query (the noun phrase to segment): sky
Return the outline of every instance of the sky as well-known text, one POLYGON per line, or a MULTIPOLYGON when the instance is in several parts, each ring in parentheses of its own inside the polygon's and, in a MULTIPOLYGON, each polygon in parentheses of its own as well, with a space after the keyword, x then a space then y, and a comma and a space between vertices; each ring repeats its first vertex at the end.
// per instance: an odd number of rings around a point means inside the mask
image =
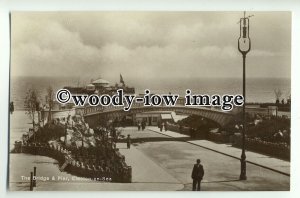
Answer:
MULTIPOLYGON (((239 37, 239 19, 243 16, 243 12, 13 12, 11 22, 11 76, 62 76, 67 77, 78 76, 95 79, 100 77, 114 82, 118 80, 120 72, 126 79, 133 78, 153 79, 166 78, 202 78, 206 77, 213 78, 233 78, 242 76, 242 57, 237 48, 237 41, 239 37)), ((266 78, 270 77, 289 78, 291 70, 291 12, 250 12, 246 15, 255 15, 250 20, 250 36, 252 44, 252 49, 247 55, 247 77, 258 77, 266 78)))

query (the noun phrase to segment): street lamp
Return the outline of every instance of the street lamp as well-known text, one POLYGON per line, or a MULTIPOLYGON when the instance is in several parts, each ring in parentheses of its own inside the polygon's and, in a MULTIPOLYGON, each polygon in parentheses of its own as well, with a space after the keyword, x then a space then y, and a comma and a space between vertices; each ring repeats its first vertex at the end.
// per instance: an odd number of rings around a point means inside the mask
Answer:
POLYGON ((246 172, 246 162, 245 145, 245 141, 246 121, 245 109, 246 95, 246 79, 245 70, 246 70, 245 66, 246 58, 246 54, 250 51, 251 47, 251 41, 249 35, 249 17, 251 16, 246 17, 244 11, 244 17, 240 19, 239 24, 240 22, 240 36, 238 40, 238 49, 241 53, 243 57, 243 95, 244 99, 243 108, 243 118, 242 137, 242 146, 241 163, 241 167, 240 180, 245 180, 247 179, 246 172))

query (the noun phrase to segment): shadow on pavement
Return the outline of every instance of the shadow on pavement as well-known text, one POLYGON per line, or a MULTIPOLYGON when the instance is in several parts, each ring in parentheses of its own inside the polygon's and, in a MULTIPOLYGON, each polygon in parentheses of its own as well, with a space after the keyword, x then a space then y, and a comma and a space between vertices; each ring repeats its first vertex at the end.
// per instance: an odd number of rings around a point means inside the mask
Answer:
POLYGON ((233 179, 235 180, 227 180, 213 181, 206 181, 201 183, 222 183, 229 182, 242 181, 238 179, 233 179))
MULTIPOLYGON (((151 142, 168 141, 188 141, 192 139, 188 138, 178 138, 162 137, 147 137, 143 138, 132 138, 131 141, 132 143, 136 143, 151 142)), ((125 139, 118 139, 118 143, 125 143, 128 141, 125 139)))

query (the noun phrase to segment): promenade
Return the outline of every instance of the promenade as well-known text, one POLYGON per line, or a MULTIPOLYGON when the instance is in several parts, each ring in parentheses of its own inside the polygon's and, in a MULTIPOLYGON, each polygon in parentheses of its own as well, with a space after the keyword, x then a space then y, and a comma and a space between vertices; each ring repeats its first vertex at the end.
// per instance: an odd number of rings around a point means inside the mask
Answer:
MULTIPOLYGON (((184 188, 176 190, 191 190, 192 186, 191 171, 196 159, 201 158, 205 171, 205 175, 202 184, 202 190, 207 191, 223 191, 268 190, 289 190, 290 177, 286 174, 279 173, 283 171, 289 172, 289 163, 281 164, 281 160, 276 161, 276 166, 266 167, 250 162, 247 165, 247 173, 248 179, 245 181, 239 181, 240 167, 239 157, 235 157, 240 149, 232 150, 227 151, 225 147, 230 147, 227 145, 223 145, 207 141, 186 141, 182 138, 187 138, 185 135, 170 131, 164 132, 160 132, 157 127, 148 127, 143 131, 139 131, 133 126, 128 128, 123 128, 122 134, 130 133, 134 141, 135 137, 139 142, 134 143, 130 149, 119 149, 126 159, 126 163, 132 167, 134 184, 145 184, 145 190, 151 188, 154 182, 160 182, 161 186, 156 190, 167 190, 167 182, 174 181, 170 176, 176 179, 184 188), (154 142, 148 140, 146 136, 153 137, 155 133, 160 137, 164 134, 165 138, 154 142), (161 172, 167 172, 168 177, 163 176, 163 180, 161 180, 161 172), (151 185, 146 183, 149 178, 151 185), (140 135, 145 140, 140 140, 140 135), (270 170, 275 168, 279 170, 270 170)), ((248 151, 250 161, 259 160, 262 156, 248 151)), ((262 160, 267 163, 267 156, 262 160)), ((121 148, 126 145, 118 144, 121 148)))
MULTIPOLYGON (((249 163, 273 170, 280 173, 288 175, 290 175, 290 162, 285 160, 283 160, 265 155, 249 151, 246 151, 247 159, 245 160, 249 163)), ((240 159, 241 153, 241 149, 239 148, 234 147, 229 144, 220 143, 216 143, 211 141, 205 140, 189 140, 185 142, 187 142, 219 153, 238 159, 240 159)), ((160 134, 173 138, 184 138, 184 137, 188 138, 189 136, 175 132, 171 131, 162 131, 162 133, 158 127, 148 127, 148 129, 157 133, 160 134)))
POLYGON ((29 172, 33 166, 37 166, 37 176, 49 177, 51 181, 38 181, 35 191, 100 191, 190 191, 192 187, 191 171, 196 159, 200 158, 204 167, 205 173, 201 186, 203 191, 243 191, 252 190, 263 191, 267 190, 276 191, 285 191, 290 189, 290 177, 279 172, 284 171, 289 174, 289 162, 280 165, 281 161, 273 159, 277 164, 266 168, 268 159, 267 158, 251 152, 247 152, 247 180, 243 181, 239 181, 240 167, 240 160, 234 155, 239 155, 241 149, 230 148, 229 145, 219 144, 203 140, 189 141, 186 136, 172 131, 162 132, 156 127, 148 127, 143 131, 138 131, 136 127, 127 127, 122 129, 121 134, 125 137, 130 133, 133 143, 128 150, 125 143, 117 143, 117 147, 121 153, 125 158, 126 163, 132 167, 132 183, 120 183, 96 182, 82 178, 73 176, 64 172, 60 172, 56 160, 46 157, 18 154, 14 154, 11 159, 15 163, 11 163, 11 170, 19 170, 19 172, 10 178, 10 189, 29 190, 29 186, 28 181, 21 180, 20 175, 28 176, 29 172), (20 166, 26 166, 28 170, 24 174, 20 166), (57 180, 60 176, 68 180, 57 180), (55 181, 51 180, 53 175, 56 179, 55 181), (255 161, 260 164, 256 166, 255 161), (157 138, 154 142, 152 138, 157 138))

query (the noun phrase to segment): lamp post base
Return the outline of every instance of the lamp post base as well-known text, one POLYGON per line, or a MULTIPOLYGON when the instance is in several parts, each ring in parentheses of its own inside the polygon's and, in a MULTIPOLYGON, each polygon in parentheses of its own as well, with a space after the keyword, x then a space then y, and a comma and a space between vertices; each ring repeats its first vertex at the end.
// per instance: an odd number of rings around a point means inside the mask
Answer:
POLYGON ((247 180, 246 171, 246 164, 245 155, 244 155, 241 160, 241 171, 240 178, 238 179, 243 180, 247 180))
POLYGON ((239 180, 247 180, 247 176, 243 174, 241 174, 239 180))

